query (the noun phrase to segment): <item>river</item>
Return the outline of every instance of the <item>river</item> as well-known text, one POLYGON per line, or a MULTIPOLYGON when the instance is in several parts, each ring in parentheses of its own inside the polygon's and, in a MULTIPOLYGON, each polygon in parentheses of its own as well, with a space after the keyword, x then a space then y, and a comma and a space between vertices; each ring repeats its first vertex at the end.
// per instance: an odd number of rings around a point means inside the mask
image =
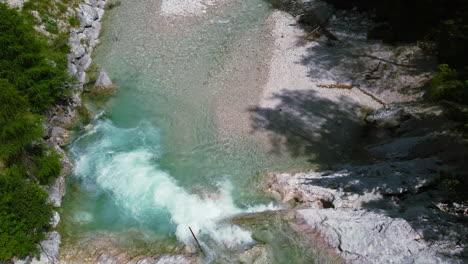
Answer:
POLYGON ((263 228, 260 233, 223 221, 231 217, 246 213, 282 209, 282 205, 262 193, 262 179, 267 171, 297 170, 311 166, 304 157, 292 157, 286 153, 273 152, 268 136, 253 131, 250 109, 257 105, 267 78, 272 40, 267 18, 271 11, 269 4, 261 0, 231 0, 216 5, 200 16, 173 17, 162 14, 160 0, 122 0, 120 5, 107 12, 99 44, 94 55, 94 63, 109 74, 120 90, 106 101, 84 100, 96 115, 91 123, 79 129, 68 151, 75 165, 74 173, 68 180, 62 211, 63 219, 60 229, 63 236, 61 259, 78 260, 106 250, 127 251, 130 256, 186 252, 193 239, 188 227, 192 228, 207 252, 206 262, 230 263, 235 253, 250 247, 262 236, 269 251, 269 263, 284 263, 292 258, 298 263, 310 261, 281 228, 269 223, 271 230, 263 228))

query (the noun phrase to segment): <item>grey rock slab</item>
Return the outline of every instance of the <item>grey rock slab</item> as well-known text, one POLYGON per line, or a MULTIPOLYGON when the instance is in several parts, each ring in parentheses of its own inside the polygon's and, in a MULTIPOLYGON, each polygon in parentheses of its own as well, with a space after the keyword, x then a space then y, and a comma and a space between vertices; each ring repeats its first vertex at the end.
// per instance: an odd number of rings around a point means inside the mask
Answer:
POLYGON ((346 259, 349 263, 361 263, 365 264, 370 263, 454 263, 444 257, 437 254, 407 222, 401 219, 388 217, 383 215, 361 210, 357 211, 345 210, 321 209, 304 209, 297 212, 305 221, 307 227, 302 227, 312 229, 319 233, 329 243, 336 248, 342 257, 346 259))

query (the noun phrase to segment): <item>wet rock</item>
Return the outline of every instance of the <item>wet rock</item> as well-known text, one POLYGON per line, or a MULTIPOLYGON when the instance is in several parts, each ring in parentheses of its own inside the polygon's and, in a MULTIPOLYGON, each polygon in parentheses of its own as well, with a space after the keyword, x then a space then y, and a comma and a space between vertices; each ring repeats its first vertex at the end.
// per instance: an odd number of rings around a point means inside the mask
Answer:
POLYGON ((266 264, 270 263, 269 259, 268 258, 268 254, 267 250, 265 246, 258 244, 260 245, 256 245, 251 248, 247 250, 246 250, 238 255, 238 259, 243 263, 260 264, 266 264))

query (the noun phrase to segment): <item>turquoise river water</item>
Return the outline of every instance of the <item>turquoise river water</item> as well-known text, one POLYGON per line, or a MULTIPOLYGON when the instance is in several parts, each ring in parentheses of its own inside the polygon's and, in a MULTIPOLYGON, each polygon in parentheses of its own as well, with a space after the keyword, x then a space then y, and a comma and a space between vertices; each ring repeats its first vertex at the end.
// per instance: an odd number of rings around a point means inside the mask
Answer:
POLYGON ((99 253, 100 249, 139 255, 183 252, 185 247, 194 243, 188 227, 192 228, 208 253, 205 262, 233 263, 237 253, 261 240, 269 249, 269 263, 311 263, 304 251, 289 238, 290 234, 277 223, 262 223, 253 228, 238 226, 222 220, 245 213, 279 209, 283 206, 261 193, 262 175, 269 171, 301 169, 310 166, 303 158, 292 158, 284 153, 272 153, 270 144, 266 137, 252 132, 248 108, 257 104, 268 69, 269 49, 271 41, 268 37, 269 27, 266 20, 271 11, 269 5, 263 0, 230 1, 202 16, 182 19, 162 16, 159 11, 160 0, 122 0, 120 5, 107 12, 101 37, 94 58, 94 63, 109 74, 119 88, 118 92, 106 101, 85 101, 98 114, 89 125, 81 127, 68 149, 75 165, 75 172, 68 179, 68 187, 63 206, 61 230, 63 237, 61 258, 79 260, 99 253))

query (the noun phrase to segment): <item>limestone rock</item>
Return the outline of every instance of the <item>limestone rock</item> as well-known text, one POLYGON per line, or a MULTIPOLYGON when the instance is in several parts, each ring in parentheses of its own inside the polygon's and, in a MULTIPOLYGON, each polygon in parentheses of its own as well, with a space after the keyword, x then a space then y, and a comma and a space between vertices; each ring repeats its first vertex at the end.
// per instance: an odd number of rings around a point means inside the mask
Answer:
POLYGON ((51 223, 50 223, 52 227, 52 228, 56 228, 58 225, 61 219, 59 213, 55 211, 53 211, 53 218, 51 219, 51 223))
POLYGON ((85 49, 80 44, 76 44, 71 46, 71 52, 74 57, 78 59, 84 56, 85 54, 85 49))
POLYGON ((194 258, 190 258, 186 256, 182 255, 163 255, 159 257, 152 263, 155 264, 193 264, 197 263, 197 260, 194 258))
POLYGON ((61 206, 62 198, 65 193, 65 182, 64 177, 61 176, 52 184, 46 187, 46 190, 49 194, 49 202, 51 202, 55 207, 59 207, 61 206))
POLYGON ((302 228, 307 229, 311 229, 321 234, 324 239, 338 250, 341 256, 351 263, 446 263, 451 262, 441 255, 437 255, 422 238, 406 221, 396 218, 392 218, 371 212, 367 212, 362 210, 357 211, 325 209, 306 209, 298 211, 298 218, 303 219, 302 228))
POLYGON ((80 4, 78 15, 78 17, 82 25, 86 26, 84 27, 88 27, 92 26, 93 22, 98 19, 99 19, 99 14, 96 9, 96 8, 90 5, 84 4, 80 4))
POLYGON ((92 96, 99 97, 106 96, 111 94, 117 90, 117 88, 113 83, 107 73, 103 71, 101 71, 96 81, 94 86, 91 91, 92 96))
POLYGON ((70 138, 70 132, 67 130, 61 127, 51 127, 48 132, 48 136, 51 142, 59 146, 63 146, 67 144, 69 142, 70 138))

